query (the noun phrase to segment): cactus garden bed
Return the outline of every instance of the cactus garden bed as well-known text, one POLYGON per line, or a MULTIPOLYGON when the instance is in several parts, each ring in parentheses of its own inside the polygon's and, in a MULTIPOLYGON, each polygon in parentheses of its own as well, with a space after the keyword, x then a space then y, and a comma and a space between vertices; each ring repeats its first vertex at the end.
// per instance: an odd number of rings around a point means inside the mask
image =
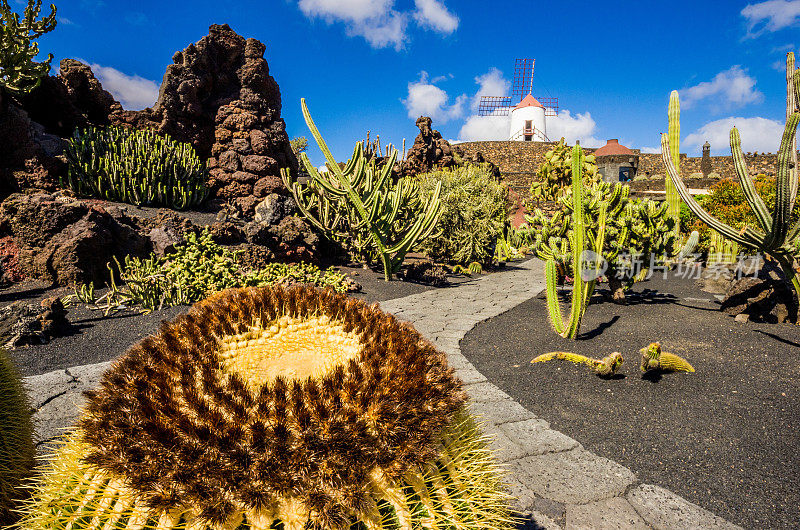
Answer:
POLYGON ((643 482, 660 485, 728 520, 748 528, 794 528, 800 518, 800 452, 800 433, 797 429, 800 364, 800 327, 794 325, 741 323, 719 311, 716 298, 699 290, 692 280, 671 278, 652 280, 636 285, 628 306, 602 302, 596 294, 584 317, 578 341, 563 340, 548 324, 544 296, 532 299, 497 317, 478 324, 461 342, 462 352, 483 374, 533 413, 551 423, 552 427, 580 441, 587 449, 632 469, 643 482), (696 373, 666 373, 659 376, 641 375, 639 349, 654 341, 661 341, 664 350, 683 356, 695 367, 696 373), (586 367, 559 360, 530 364, 533 357, 552 351, 569 351, 599 359, 617 350, 626 358, 622 368, 610 379, 599 378, 586 367))

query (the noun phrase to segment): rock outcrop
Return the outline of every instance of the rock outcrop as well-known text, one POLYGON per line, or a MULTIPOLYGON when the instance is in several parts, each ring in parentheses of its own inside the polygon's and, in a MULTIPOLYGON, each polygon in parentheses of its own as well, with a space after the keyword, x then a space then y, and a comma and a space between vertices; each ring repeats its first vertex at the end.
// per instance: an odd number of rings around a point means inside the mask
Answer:
POLYGON ((254 38, 245 39, 226 25, 211 25, 208 35, 173 56, 173 63, 167 67, 155 107, 138 112, 123 111, 110 115, 111 122, 141 128, 149 127, 168 134, 179 141, 191 143, 202 159, 206 159, 211 175, 210 185, 211 197, 232 202, 246 215, 251 215, 261 199, 274 192, 288 193, 281 181, 279 169, 283 167, 298 169, 297 160, 292 151, 281 115, 280 91, 263 56, 266 46, 254 38))
POLYGON ((16 301, 7 306, 0 309, 0 346, 11 348, 28 345, 47 343, 52 338, 64 335, 73 328, 66 317, 67 312, 59 297, 43 299, 39 306, 21 301, 16 301))
POLYGON ((432 118, 422 116, 416 120, 416 125, 420 131, 407 155, 402 167, 402 176, 409 176, 458 165, 451 147, 438 131, 432 129, 432 118))
POLYGON ((487 165, 495 178, 499 179, 501 175, 498 167, 484 158, 483 154, 478 152, 471 156, 467 156, 456 146, 451 146, 449 142, 443 138, 439 131, 432 129, 432 118, 422 116, 415 122, 420 131, 401 166, 401 176, 410 176, 446 168, 457 167, 467 163, 487 165))
POLYGON ((115 258, 122 260, 128 255, 143 257, 149 254, 151 246, 147 238, 137 232, 135 222, 119 211, 115 217, 103 208, 67 197, 43 192, 27 194, 13 194, 0 204, 0 235, 11 235, 18 249, 18 261, 20 270, 29 277, 51 282, 55 285, 69 285, 88 282, 103 283, 108 279, 107 263, 115 258))
POLYGON ((756 277, 751 276, 734 279, 730 284, 721 305, 721 310, 728 314, 737 316, 744 315, 741 319, 747 321, 774 323, 797 322, 798 314, 797 302, 793 290, 780 269, 767 262, 756 277))

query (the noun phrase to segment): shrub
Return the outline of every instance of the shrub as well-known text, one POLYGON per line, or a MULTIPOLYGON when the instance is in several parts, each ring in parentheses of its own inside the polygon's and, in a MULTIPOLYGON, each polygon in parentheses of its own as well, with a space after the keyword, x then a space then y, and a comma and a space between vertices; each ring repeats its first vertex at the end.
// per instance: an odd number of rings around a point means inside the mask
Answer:
POLYGON ((183 209, 202 203, 208 195, 207 182, 207 171, 190 144, 176 142, 168 136, 158 134, 154 131, 111 126, 106 128, 96 128, 76 129, 67 146, 68 176, 66 184, 77 194, 138 205, 166 206, 177 209, 183 209))
POLYGON ((417 176, 422 196, 432 195, 437 183, 441 183, 441 192, 442 212, 435 229, 437 236, 422 241, 419 248, 433 258, 459 264, 468 264, 474 261, 486 264, 491 262, 497 238, 501 235, 503 227, 508 217, 508 188, 493 177, 487 166, 468 165, 462 167, 431 172, 417 176))
POLYGON ((308 283, 342 292, 346 291, 346 276, 332 269, 322 270, 312 264, 305 263, 295 264, 273 263, 259 269, 250 269, 239 262, 239 252, 234 252, 215 243, 207 227, 199 234, 189 233, 185 242, 177 247, 175 252, 159 258, 154 255, 147 259, 126 257, 124 264, 117 263, 117 270, 125 286, 119 289, 112 279, 111 294, 108 306, 125 303, 137 306, 148 312, 159 308, 194 303, 211 294, 228 288, 280 284, 308 283))
MULTIPOLYGON (((559 142, 544 154, 545 161, 539 168, 536 179, 532 182, 530 189, 531 200, 525 206, 532 210, 539 201, 556 201, 569 190, 571 184, 572 164, 572 149, 566 143, 563 136, 559 142)), ((590 154, 584 157, 582 165, 584 184, 591 185, 597 182, 601 179, 596 163, 595 156, 590 154)))

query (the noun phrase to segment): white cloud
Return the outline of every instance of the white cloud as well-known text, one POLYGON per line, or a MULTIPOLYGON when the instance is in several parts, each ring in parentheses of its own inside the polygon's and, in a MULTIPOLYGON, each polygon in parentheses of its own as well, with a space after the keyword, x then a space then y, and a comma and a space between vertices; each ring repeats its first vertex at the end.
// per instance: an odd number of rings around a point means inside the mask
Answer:
POLYGON ((689 108, 699 101, 709 98, 713 98, 714 106, 719 110, 726 108, 740 107, 750 103, 757 103, 763 100, 763 94, 755 88, 756 80, 748 75, 746 71, 738 65, 734 65, 729 69, 719 73, 710 81, 705 81, 681 91, 681 103, 684 108, 689 108))
POLYGON ((580 141, 581 145, 585 147, 598 147, 605 145, 605 141, 599 139, 593 136, 596 131, 596 123, 589 112, 582 113, 577 113, 573 116, 570 111, 565 109, 560 111, 557 116, 548 116, 546 119, 546 131, 547 135, 551 140, 556 141, 563 136, 568 144, 573 145, 576 141, 580 141))
POLYGON ((477 141, 500 140, 508 140, 510 125, 510 116, 487 116, 471 115, 465 122, 461 128, 458 137, 460 141, 477 141))
POLYGON ((501 71, 493 66, 488 72, 475 78, 475 82, 480 86, 472 101, 471 108, 477 111, 481 96, 507 96, 511 88, 511 82, 505 79, 501 71))
POLYGON ((796 24, 800 18, 800 0, 769 0, 755 4, 750 4, 743 8, 740 14, 747 19, 748 29, 747 37, 754 38, 759 36, 767 32, 774 32, 796 24))
POLYGON ((66 17, 58 16, 57 19, 58 23, 64 25, 76 25, 73 21, 66 17))
POLYGON ((136 75, 128 75, 112 67, 103 66, 95 63, 90 65, 93 72, 100 81, 105 89, 128 110, 140 110, 153 105, 158 97, 159 85, 155 82, 136 75))
POLYGON ((408 97, 402 101, 408 111, 409 118, 416 119, 420 116, 429 116, 436 122, 442 123, 463 116, 465 103, 467 99, 467 95, 459 95, 453 104, 449 104, 449 96, 445 91, 429 81, 427 72, 421 71, 419 81, 408 83, 408 97))
POLYGON ((699 150, 705 141, 709 141, 714 155, 730 155, 730 145, 729 136, 731 128, 737 126, 741 137, 743 152, 777 152, 780 144, 784 128, 784 122, 758 117, 747 118, 737 117, 728 117, 707 123, 695 132, 687 136, 683 143, 687 146, 693 147, 699 150))
POLYGON ((409 11, 399 11, 395 9, 395 0, 299 0, 298 6, 308 18, 321 18, 330 24, 337 22, 344 23, 347 36, 361 36, 374 48, 383 48, 392 46, 397 50, 402 49, 408 39, 407 31, 409 23, 412 19, 420 26, 447 34, 454 32, 458 26, 458 18, 447 10, 440 0, 416 0, 416 9, 413 13, 409 11))
POLYGON ((644 147, 640 148, 640 152, 642 153, 653 154, 660 154, 661 152, 661 148, 660 146, 658 147, 644 147))
POLYGON ((451 34, 458 28, 459 22, 458 17, 454 15, 438 0, 415 0, 416 10, 414 13, 414 19, 421 27, 428 28, 446 34, 451 34))

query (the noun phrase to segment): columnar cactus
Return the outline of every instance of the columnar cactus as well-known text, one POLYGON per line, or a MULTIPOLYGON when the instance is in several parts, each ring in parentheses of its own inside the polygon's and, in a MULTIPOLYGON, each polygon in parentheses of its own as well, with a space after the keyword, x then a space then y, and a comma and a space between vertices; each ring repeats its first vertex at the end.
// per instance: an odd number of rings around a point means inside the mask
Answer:
POLYGON ((65 184, 78 194, 139 205, 160 205, 178 209, 183 209, 202 203, 208 194, 206 169, 190 144, 176 142, 151 130, 140 130, 112 126, 104 129, 92 127, 75 131, 67 146, 65 153, 68 161, 68 176, 65 184))
POLYGON ((50 5, 51 13, 42 19, 36 20, 41 11, 42 0, 29 0, 20 21, 20 15, 12 11, 7 0, 0 0, 0 88, 16 95, 28 93, 39 85, 42 77, 49 72, 53 55, 49 53, 45 61, 38 63, 33 60, 39 52, 38 44, 33 40, 56 28, 56 5, 50 5))
POLYGON ((742 230, 738 230, 711 216, 691 195, 674 163, 674 153, 668 134, 662 134, 662 158, 670 178, 684 202, 699 219, 726 238, 746 247, 754 248, 774 258, 780 265, 787 279, 792 285, 796 294, 800 299, 800 281, 794 267, 797 251, 796 242, 800 233, 800 222, 791 223, 790 218, 794 208, 798 178, 798 169, 796 163, 795 137, 800 117, 800 70, 794 69, 794 55, 790 52, 787 56, 787 98, 786 109, 787 119, 778 155, 775 207, 771 215, 757 190, 747 168, 741 146, 740 134, 735 126, 730 133, 730 143, 735 169, 747 201, 758 221, 759 227, 745 226, 742 230))
POLYGON ((465 407, 461 384, 446 363, 446 358, 410 326, 362 302, 336 293, 305 287, 227 290, 213 295, 135 346, 103 378, 99 390, 91 394, 79 427, 70 435, 35 488, 22 525, 26 530, 112 528, 169 530, 411 528, 509 529, 514 527, 491 454, 465 407))
POLYGON ((32 428, 30 410, 19 374, 5 350, 0 349, 0 526, 6 527, 14 518, 12 510, 15 502, 21 496, 19 487, 29 474, 34 462, 34 448, 32 440, 32 428))
MULTIPOLYGON (((605 237, 607 203, 600 208, 599 225, 598 231, 594 238, 588 237, 585 220, 583 194, 583 178, 582 174, 583 152, 578 144, 573 148, 572 159, 572 232, 571 236, 572 258, 572 269, 574 282, 569 318, 564 322, 562 315, 557 290, 558 277, 556 260, 552 258, 547 259, 545 268, 547 305, 551 324, 556 332, 566 338, 576 338, 580 328, 580 323, 594 289, 597 276, 589 272, 589 279, 584 282, 583 277, 585 270, 585 250, 593 250, 596 258, 601 255, 605 237), (592 247, 587 249, 586 243, 593 243, 592 247)), ((600 266, 599 261, 596 266, 600 266)))
MULTIPOLYGON (((672 161, 676 169, 679 170, 680 164, 680 112, 679 95, 677 91, 671 91, 668 109, 668 136, 672 161)), ((665 185, 666 201, 668 205, 667 213, 669 218, 673 220, 674 224, 673 230, 677 236, 680 230, 680 214, 681 198, 677 191, 675 186, 670 178, 665 177, 665 185)))
POLYGON ((310 161, 305 153, 301 153, 301 159, 311 179, 308 186, 303 186, 285 169, 281 170, 282 179, 293 195, 298 208, 306 219, 334 241, 347 237, 352 233, 364 233, 369 237, 353 238, 362 248, 369 244, 382 262, 386 282, 399 270, 406 255, 416 242, 429 236, 433 231, 441 211, 441 185, 437 185, 431 197, 423 202, 418 196, 416 184, 403 178, 396 186, 390 183, 391 172, 397 155, 396 149, 391 152, 389 160, 378 169, 374 158, 367 162, 362 141, 356 144, 353 155, 343 169, 339 167, 312 119, 303 98, 301 104, 306 123, 327 161, 328 172, 321 174, 310 161), (400 213, 407 212, 412 201, 419 201, 419 213, 414 219, 400 213), (404 220, 403 227, 397 225, 404 220))
POLYGON ((691 364, 680 356, 667 352, 662 351, 660 342, 654 342, 645 347, 640 350, 641 358, 641 371, 646 372, 652 370, 656 370, 670 372, 678 371, 685 372, 696 372, 691 364))
MULTIPOLYGON (((557 200, 564 195, 570 186, 572 171, 572 150, 567 146, 563 137, 559 142, 544 154, 545 161, 540 167, 536 179, 532 182, 530 190, 531 198, 535 201, 550 201, 557 200)), ((600 178, 594 155, 588 155, 583 158, 582 171, 586 184, 590 185, 598 182, 600 178)))
POLYGON ((610 377, 615 375, 624 362, 624 358, 620 352, 614 352, 600 359, 596 359, 570 352, 550 352, 536 357, 530 363, 536 363, 549 361, 555 359, 567 360, 576 364, 584 364, 590 368, 593 372, 602 377, 610 377))

